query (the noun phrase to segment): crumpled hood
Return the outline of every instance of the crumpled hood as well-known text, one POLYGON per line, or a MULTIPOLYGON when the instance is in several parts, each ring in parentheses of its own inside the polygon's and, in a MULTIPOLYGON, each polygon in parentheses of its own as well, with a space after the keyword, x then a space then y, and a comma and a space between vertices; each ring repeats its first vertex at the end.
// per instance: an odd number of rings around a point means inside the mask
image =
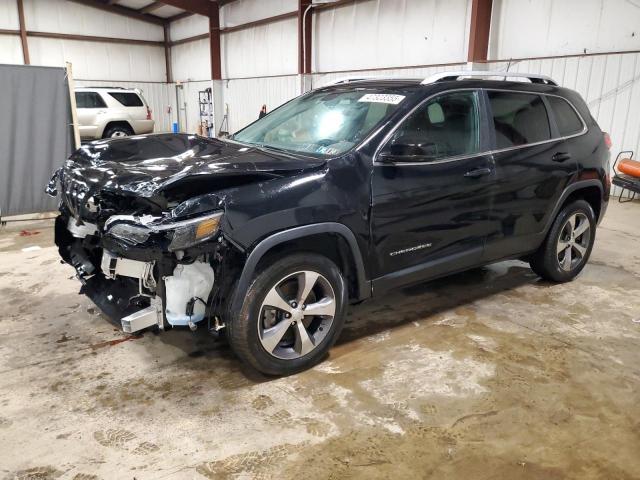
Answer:
MULTIPOLYGON (((145 197, 150 197, 182 188, 189 189, 198 183, 196 190, 207 190, 212 191, 254 180, 258 181, 304 172, 324 165, 324 160, 304 156, 246 147, 238 144, 186 134, 155 134, 92 142, 75 151, 65 165, 62 178, 63 186, 72 180, 86 186, 90 191, 104 190, 145 197)), ((199 193, 192 190, 191 194, 199 193)))

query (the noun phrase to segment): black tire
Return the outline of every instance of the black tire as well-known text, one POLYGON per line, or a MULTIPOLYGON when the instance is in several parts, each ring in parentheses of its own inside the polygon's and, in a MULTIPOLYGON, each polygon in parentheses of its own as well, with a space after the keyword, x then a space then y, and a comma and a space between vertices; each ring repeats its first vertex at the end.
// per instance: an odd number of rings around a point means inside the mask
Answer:
MULTIPOLYGON (((563 207, 557 216, 543 244, 530 258, 530 265, 533 271, 544 279, 559 283, 571 281, 580 273, 587 263, 594 244, 596 231, 596 221, 594 212, 589 203, 583 200, 577 200, 563 207), (575 215, 589 222, 589 236, 588 240, 580 235, 575 238, 585 241, 586 249, 578 261, 567 269, 562 267, 560 257, 565 260, 566 250, 562 253, 559 242, 567 235, 566 224, 575 215)), ((576 251, 569 246, 570 254, 577 256, 576 251)), ((571 255, 567 264, 572 265, 571 255)))
POLYGON ((118 136, 130 136, 134 134, 133 130, 129 126, 125 125, 114 125, 106 129, 104 133, 103 138, 111 138, 113 137, 118 138, 118 136))
MULTIPOLYGON (((262 373, 276 376, 289 375, 306 369, 321 361, 337 339, 343 329, 348 299, 347 286, 345 280, 337 266, 326 257, 312 253, 298 253, 278 258, 256 275, 246 292, 239 292, 245 298, 239 312, 230 312, 230 320, 227 326, 228 340, 233 350, 240 359, 262 373), (310 271, 318 273, 330 284, 335 300, 335 314, 327 331, 322 333, 324 336, 310 352, 297 358, 282 359, 275 356, 266 350, 262 343, 260 330, 263 326, 262 304, 269 292, 284 279, 300 271, 310 271)), ((287 332, 292 335, 296 333, 295 329, 287 332)), ((284 319, 279 322, 290 322, 284 319)), ((283 311, 277 315, 284 315, 283 311)))

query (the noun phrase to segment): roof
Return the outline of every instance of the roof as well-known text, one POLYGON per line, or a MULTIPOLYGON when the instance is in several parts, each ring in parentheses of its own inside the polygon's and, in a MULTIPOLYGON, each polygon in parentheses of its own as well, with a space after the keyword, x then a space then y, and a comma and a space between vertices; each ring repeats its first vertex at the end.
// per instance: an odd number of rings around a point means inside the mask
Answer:
POLYGON ((75 91, 94 91, 98 90, 115 91, 130 92, 139 93, 141 89, 133 88, 126 88, 114 86, 79 86, 75 87, 75 91))

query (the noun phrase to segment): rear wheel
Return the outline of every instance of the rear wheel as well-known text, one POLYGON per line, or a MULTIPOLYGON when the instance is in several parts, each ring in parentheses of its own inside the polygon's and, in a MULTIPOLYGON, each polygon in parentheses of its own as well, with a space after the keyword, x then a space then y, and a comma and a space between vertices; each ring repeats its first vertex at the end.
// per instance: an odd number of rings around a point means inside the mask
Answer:
POLYGON ((287 375, 306 369, 320 361, 335 342, 343 326, 347 301, 347 292, 345 280, 336 265, 325 257, 314 254, 295 254, 277 260, 257 275, 246 293, 240 312, 232 316, 228 326, 229 341, 233 349, 240 358, 265 374, 276 375, 287 375))
POLYGON ((115 125, 117 126, 112 126, 107 129, 104 134, 104 138, 120 138, 129 136, 134 134, 131 128, 125 125, 115 125))
POLYGON ((589 203, 583 200, 577 200, 563 208, 554 222, 545 241, 538 251, 531 257, 530 264, 535 273, 548 280, 556 282, 567 282, 576 277, 582 270, 586 264, 591 253, 595 239, 596 220, 593 210, 589 203))

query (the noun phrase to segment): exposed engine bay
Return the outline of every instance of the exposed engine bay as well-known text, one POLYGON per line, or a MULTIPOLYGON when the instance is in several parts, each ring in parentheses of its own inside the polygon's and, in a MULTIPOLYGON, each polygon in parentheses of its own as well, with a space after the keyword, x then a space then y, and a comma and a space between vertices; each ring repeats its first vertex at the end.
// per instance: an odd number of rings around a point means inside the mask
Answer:
POLYGON ((240 188, 249 185, 260 187, 263 182, 284 177, 289 172, 299 172, 310 166, 294 161, 288 162, 260 151, 225 142, 187 135, 167 135, 161 134, 89 143, 77 150, 53 176, 47 190, 51 196, 61 195, 60 212, 55 225, 55 240, 63 260, 75 268, 78 279, 82 282, 81 293, 87 294, 109 318, 120 323, 124 331, 133 332, 156 325, 162 330, 170 326, 187 326, 195 330, 198 323, 208 320, 208 329, 218 330, 224 326, 224 314, 235 279, 245 260, 245 246, 231 238, 234 226, 227 216, 229 205, 240 188))

